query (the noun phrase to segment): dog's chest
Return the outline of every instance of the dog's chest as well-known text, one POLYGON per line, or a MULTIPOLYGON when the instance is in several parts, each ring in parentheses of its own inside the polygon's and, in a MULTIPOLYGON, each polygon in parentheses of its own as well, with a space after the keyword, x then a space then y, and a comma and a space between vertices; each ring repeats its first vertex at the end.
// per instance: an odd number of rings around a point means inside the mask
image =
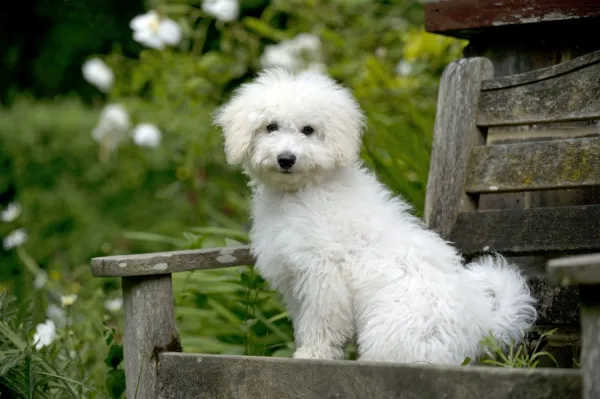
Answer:
POLYGON ((348 255, 347 244, 350 238, 348 220, 340 217, 339 212, 340 206, 331 202, 327 195, 306 197, 299 195, 270 195, 258 192, 253 199, 252 212, 253 223, 251 237, 254 249, 258 257, 269 258, 276 256, 287 259, 287 263, 299 263, 303 260, 314 260, 318 258, 324 258, 341 261, 348 255))
POLYGON ((297 197, 270 198, 265 196, 265 201, 257 201, 253 208, 253 220, 252 237, 253 241, 264 240, 272 246, 280 248, 286 247, 290 249, 297 246, 309 245, 317 239, 330 233, 325 226, 326 215, 316 210, 308 203, 297 197))

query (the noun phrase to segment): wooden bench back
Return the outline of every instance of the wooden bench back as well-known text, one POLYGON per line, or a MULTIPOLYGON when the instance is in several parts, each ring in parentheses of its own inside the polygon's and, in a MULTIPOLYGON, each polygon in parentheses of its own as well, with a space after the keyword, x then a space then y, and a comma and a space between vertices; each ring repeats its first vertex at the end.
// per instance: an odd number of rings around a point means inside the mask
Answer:
POLYGON ((440 87, 425 211, 426 224, 457 245, 467 257, 494 251, 509 255, 535 255, 551 253, 565 254, 600 250, 600 190, 590 191, 590 187, 600 187, 600 126, 589 121, 600 120, 600 51, 552 67, 513 76, 493 78, 493 67, 487 59, 479 58, 463 59, 448 66, 443 75, 440 87), (562 189, 588 190, 585 200, 576 205, 550 206, 525 200, 517 207, 491 209, 483 200, 505 193, 529 193, 562 189), (578 124, 564 125, 578 120, 578 124))

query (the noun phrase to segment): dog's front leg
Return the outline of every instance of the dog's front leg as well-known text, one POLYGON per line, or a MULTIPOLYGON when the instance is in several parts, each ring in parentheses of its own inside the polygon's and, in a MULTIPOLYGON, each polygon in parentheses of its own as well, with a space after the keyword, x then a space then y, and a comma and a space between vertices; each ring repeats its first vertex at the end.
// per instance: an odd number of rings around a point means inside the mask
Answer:
POLYGON ((338 265, 323 264, 318 268, 312 268, 299 275, 294 288, 300 304, 300 308, 295 323, 296 351, 293 358, 320 359, 344 359, 343 347, 353 334, 352 302, 350 293, 347 285, 337 269, 338 265))

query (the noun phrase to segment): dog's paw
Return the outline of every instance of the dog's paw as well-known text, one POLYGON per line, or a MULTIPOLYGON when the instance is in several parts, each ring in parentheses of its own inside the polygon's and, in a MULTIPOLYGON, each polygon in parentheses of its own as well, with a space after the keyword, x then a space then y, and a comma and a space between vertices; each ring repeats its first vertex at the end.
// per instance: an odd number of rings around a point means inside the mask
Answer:
POLYGON ((296 350, 292 358, 301 359, 313 359, 330 360, 335 358, 334 354, 330 353, 327 351, 319 351, 314 348, 306 347, 301 347, 296 350))
POLYGON ((300 348, 294 352, 293 358, 300 359, 320 359, 321 357, 318 353, 313 350, 309 348, 300 348))

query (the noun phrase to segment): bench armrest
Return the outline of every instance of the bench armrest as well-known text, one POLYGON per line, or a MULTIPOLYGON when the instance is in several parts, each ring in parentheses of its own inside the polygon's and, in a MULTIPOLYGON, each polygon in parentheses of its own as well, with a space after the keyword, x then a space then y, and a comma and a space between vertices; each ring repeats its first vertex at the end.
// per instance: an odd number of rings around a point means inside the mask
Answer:
POLYGON ((96 277, 114 277, 145 276, 167 274, 177 272, 223 268, 236 266, 251 265, 255 263, 255 259, 251 254, 248 246, 212 248, 194 250, 189 250, 113 256, 93 258, 91 262, 92 275, 96 277))
POLYGON ((554 282, 563 286, 572 285, 596 285, 600 284, 600 253, 591 254, 565 257, 550 260, 547 265, 547 271, 550 279, 554 282))
POLYGON ((600 398, 600 297, 599 293, 600 287, 600 253, 592 254, 558 258, 548 262, 547 271, 551 279, 562 285, 576 285, 579 290, 582 338, 581 357, 581 368, 583 380, 583 399, 600 398))

